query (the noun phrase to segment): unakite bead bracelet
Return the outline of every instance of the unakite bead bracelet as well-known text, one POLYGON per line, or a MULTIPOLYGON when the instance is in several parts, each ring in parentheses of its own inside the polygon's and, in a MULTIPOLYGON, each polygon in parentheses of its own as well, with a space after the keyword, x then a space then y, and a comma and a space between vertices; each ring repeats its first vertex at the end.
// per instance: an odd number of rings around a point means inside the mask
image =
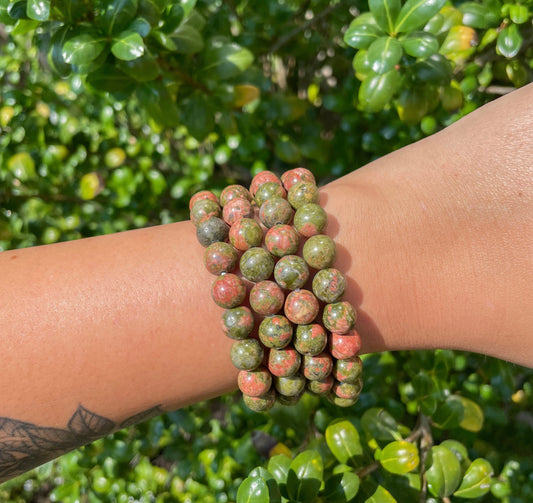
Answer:
POLYGON ((231 185, 222 190, 219 198, 211 191, 200 191, 190 199, 191 222, 195 225, 199 243, 205 248, 204 263, 209 272, 217 276, 212 285, 212 298, 224 311, 221 322, 223 332, 234 341, 230 353, 232 364, 239 369, 238 384, 246 405, 254 411, 267 411, 276 401, 285 405, 295 405, 305 391, 327 397, 338 406, 352 406, 357 400, 362 388, 362 362, 358 355, 362 341, 354 327, 357 319, 356 311, 350 303, 342 300, 346 287, 346 280, 343 274, 333 267, 336 257, 335 242, 324 233, 327 225, 327 214, 319 204, 319 191, 313 174, 305 168, 295 168, 284 173, 280 178, 271 171, 260 172, 253 178, 249 190, 241 185, 231 185), (297 254, 302 244, 303 258, 297 254))

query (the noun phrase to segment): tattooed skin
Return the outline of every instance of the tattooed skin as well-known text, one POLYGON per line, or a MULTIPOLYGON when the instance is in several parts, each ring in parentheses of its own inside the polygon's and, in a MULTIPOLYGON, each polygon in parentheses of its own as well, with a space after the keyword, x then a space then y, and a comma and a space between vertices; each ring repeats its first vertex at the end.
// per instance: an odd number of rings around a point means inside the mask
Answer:
POLYGON ((94 413, 80 405, 70 419, 65 429, 39 426, 35 424, 4 417, 0 417, 0 483, 36 467, 73 449, 94 441, 116 430, 128 427, 160 414, 164 412, 159 405, 134 415, 118 424, 109 419, 94 413))

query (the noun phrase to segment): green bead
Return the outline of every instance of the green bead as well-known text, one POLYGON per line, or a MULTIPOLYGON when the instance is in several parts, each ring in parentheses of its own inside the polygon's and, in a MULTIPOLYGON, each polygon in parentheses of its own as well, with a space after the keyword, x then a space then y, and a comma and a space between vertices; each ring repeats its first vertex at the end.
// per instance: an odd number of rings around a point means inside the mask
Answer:
POLYGON ((352 384, 357 384, 358 380, 362 375, 363 367, 362 360, 357 356, 342 360, 335 360, 332 372, 332 376, 333 375, 337 381, 344 382, 352 384))
POLYGON ((232 225, 229 231, 229 240, 234 247, 241 251, 245 251, 250 248, 260 246, 263 238, 263 232, 259 224, 255 220, 248 218, 243 218, 233 225, 232 225))
POLYGON ((323 316, 323 322, 325 327, 332 332, 339 334, 347 334, 354 328, 357 317, 357 315, 351 304, 345 301, 329 304, 324 307, 323 316))
POLYGON ((309 269, 304 259, 296 255, 286 255, 278 261, 274 269, 274 276, 277 283, 283 288, 291 290, 295 290, 304 286, 309 277, 309 269))
POLYGON ((192 222, 196 227, 202 222, 207 220, 212 217, 220 217, 221 213, 220 205, 216 202, 210 199, 201 199, 196 202, 192 208, 190 213, 190 217, 192 222))
POLYGON ((265 236, 265 245, 268 251, 277 257, 282 257, 286 255, 290 255, 295 254, 298 250, 300 238, 296 230, 292 226, 284 224, 275 225, 275 226, 268 230, 265 236))
POLYGON ((274 259, 270 253, 263 248, 257 247, 253 247, 246 251, 242 256, 240 260, 240 270, 243 276, 250 281, 255 282, 266 280, 272 275, 274 268, 274 259))
POLYGON ((264 354, 261 344, 255 339, 246 339, 244 340, 239 340, 234 342, 231 348, 230 355, 233 365, 240 370, 254 370, 260 366, 262 362, 264 354))
POLYGON ((263 203, 269 199, 276 198, 274 197, 286 198, 286 192, 284 188, 278 183, 274 182, 266 182, 259 186, 255 194, 254 198, 257 205, 260 208, 263 203))
POLYGON ((239 307, 228 309, 222 314, 222 329, 227 336, 233 339, 246 339, 252 331, 254 326, 254 320, 253 315, 250 309, 244 306, 239 306, 239 307))
POLYGON ((264 412, 270 409, 274 404, 276 399, 276 395, 275 391, 271 389, 263 395, 258 397, 255 397, 243 394, 243 400, 246 406, 251 410, 255 412, 264 412))
POLYGON ((329 268, 318 271, 313 279, 312 288, 315 295, 324 302, 329 303, 334 303, 339 301, 342 297, 346 288, 346 280, 343 274, 335 268, 329 268))
POLYGON ((287 198, 292 207, 297 210, 302 206, 309 203, 319 203, 319 193, 318 189, 316 185, 312 183, 302 181, 295 184, 289 189, 288 193, 287 198))
POLYGON ((310 237, 305 243, 303 249, 303 256, 308 265, 316 269, 324 269, 332 266, 336 258, 336 247, 334 241, 327 235, 320 234, 310 237))
POLYGON ((291 397, 300 395, 304 391, 306 384, 306 380, 303 376, 299 375, 287 377, 274 377, 274 385, 276 389, 280 394, 291 397))
POLYGON ((314 356, 308 355, 304 356, 303 369, 305 377, 311 381, 317 380, 322 381, 330 375, 333 367, 333 361, 331 356, 327 353, 324 352, 314 356))
POLYGON ((286 199, 279 197, 273 197, 275 198, 268 199, 260 206, 259 217, 262 223, 268 228, 270 228, 277 224, 290 224, 294 212, 291 206, 286 199))
POLYGON ((355 405, 357 402, 358 398, 348 399, 339 397, 332 392, 334 391, 331 391, 326 395, 329 401, 333 404, 340 407, 349 407, 355 405))
POLYGON ((327 334, 324 328, 319 324, 307 324, 305 325, 297 325, 294 340, 294 347, 301 355, 318 355, 324 350, 327 344, 327 334))
POLYGON ((281 349, 270 349, 268 364, 268 368, 272 375, 280 377, 284 377, 296 375, 300 368, 301 362, 301 355, 293 348, 289 346, 289 347, 281 349))
MULTIPOLYGON (((196 231, 197 239, 202 246, 207 247, 216 242, 222 242, 226 240, 228 236, 229 227, 227 225, 223 220, 217 217, 212 217, 198 224, 196 231)), ((200 204, 203 201, 201 201, 196 204, 200 204)), ((202 200, 205 201, 209 200, 202 200)))
POLYGON ((338 398, 351 399, 357 399, 362 391, 363 385, 363 381, 360 376, 354 383, 342 382, 336 382, 333 386, 333 391, 338 398))
POLYGON ((248 190, 244 186, 238 185, 229 185, 222 190, 220 197, 220 205, 223 207, 229 202, 234 199, 241 198, 247 199, 248 201, 252 200, 251 196, 248 190))
POLYGON ((274 316, 265 317, 259 327, 259 338, 264 345, 269 348, 281 349, 287 346, 292 341, 293 329, 292 325, 287 318, 281 315, 272 315, 274 316))
POLYGON ((309 203, 300 207, 296 212, 294 218, 294 225, 300 234, 306 237, 310 237, 322 233, 326 227, 327 223, 327 215, 324 209, 316 203, 309 203))
POLYGON ((224 272, 231 272, 237 264, 238 260, 238 254, 234 247, 228 243, 222 242, 215 242, 207 247, 204 254, 204 264, 209 272, 213 274, 218 275, 224 272))

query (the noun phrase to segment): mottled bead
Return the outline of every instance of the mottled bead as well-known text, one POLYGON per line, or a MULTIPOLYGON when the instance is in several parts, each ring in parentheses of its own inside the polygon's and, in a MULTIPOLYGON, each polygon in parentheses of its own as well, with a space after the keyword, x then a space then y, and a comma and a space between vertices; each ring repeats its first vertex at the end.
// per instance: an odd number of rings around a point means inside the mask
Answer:
POLYGON ((357 380, 361 377, 363 368, 362 360, 357 356, 347 359, 339 360, 335 360, 333 368, 332 373, 336 380, 353 384, 357 383, 357 380))
POLYGON ((244 306, 239 306, 239 307, 228 309, 223 313, 221 321, 223 332, 229 337, 233 339, 244 339, 248 337, 252 331, 254 326, 254 321, 253 314, 249 308, 244 306))
POLYGON ((300 181, 302 182, 298 182, 291 187, 288 192, 287 198, 292 207, 296 210, 302 206, 309 203, 319 203, 319 192, 317 186, 313 183, 306 182, 300 181))
POLYGON ((218 203, 210 199, 201 199, 195 203, 190 212, 190 218, 193 225, 197 227, 200 223, 205 221, 212 217, 221 217, 221 208, 218 203))
POLYGON ((285 347, 291 342, 293 334, 293 327, 287 318, 281 315, 275 315, 273 316, 265 317, 259 327, 258 335, 260 340, 267 348, 281 349, 285 347))
POLYGON ((274 377, 274 385, 276 389, 281 395, 288 396, 297 396, 301 394, 305 389, 306 381, 304 377, 300 375, 296 375, 288 377, 274 377))
POLYGON ((275 226, 268 230, 265 237, 265 245, 269 252, 277 257, 281 257, 294 254, 298 251, 299 243, 300 239, 298 234, 294 228, 289 225, 281 224, 275 226))
POLYGON ((354 328, 357 317, 356 313, 350 303, 345 301, 329 304, 324 307, 323 316, 323 323, 327 329, 338 334, 346 334, 354 328))
POLYGON ((282 349, 270 349, 268 363, 268 368, 272 375, 277 376, 282 376, 286 377, 295 375, 299 371, 301 363, 301 356, 294 348, 289 347, 282 349))
POLYGON ((340 301, 346 289, 346 280, 343 274, 339 270, 332 268, 329 268, 318 271, 313 278, 312 287, 313 291, 317 298, 326 303, 332 303, 340 301))
POLYGON ((247 199, 241 198, 236 198, 228 202, 224 207, 222 212, 224 221, 230 225, 234 225, 235 223, 243 218, 252 218, 254 213, 251 203, 247 199))
POLYGON ((191 210, 195 204, 197 202, 201 200, 208 199, 218 204, 218 199, 216 195, 210 191, 206 190, 205 190, 198 192, 192 196, 189 202, 189 209, 191 210))
POLYGON ((317 300, 313 293, 307 290, 301 290, 293 291, 288 294, 286 299, 284 308, 285 316, 292 322, 298 324, 310 324, 316 317, 319 310, 319 305, 317 300))
POLYGON ((324 352, 314 356, 308 355, 304 355, 303 369, 305 377, 311 381, 318 380, 324 380, 330 375, 333 365, 333 361, 331 357, 328 353, 324 352))
POLYGON ((324 380, 316 380, 307 382, 307 389, 313 393, 321 395, 328 393, 332 389, 334 382, 332 375, 328 375, 324 380))
POLYGON ((314 176, 311 171, 307 169, 302 167, 298 167, 284 172, 281 176, 281 180, 287 192, 292 186, 301 181, 311 183, 316 185, 316 181, 314 176))
POLYGON ((343 335, 335 333, 330 334, 329 345, 330 352, 335 359, 346 359, 357 355, 361 347, 361 338, 355 329, 351 329, 347 334, 343 335))
POLYGON ((241 392, 247 395, 255 397, 261 396, 268 392, 271 387, 272 381, 271 373, 264 367, 259 367, 258 369, 249 371, 245 370, 240 371, 238 375, 238 386, 241 392))
POLYGON ((254 219, 244 218, 234 224, 229 231, 229 240, 234 247, 241 251, 245 251, 252 247, 260 246, 263 238, 263 232, 259 224, 254 219))
POLYGON ((309 277, 309 269, 304 259, 296 255, 286 255, 277 262, 274 269, 274 276, 277 283, 283 288, 291 290, 295 290, 304 286, 309 277))
POLYGON ((250 192, 244 186, 235 184, 225 187, 222 191, 220 197, 220 205, 224 208, 232 199, 242 198, 251 201, 252 199, 250 192))
POLYGON ((261 365, 264 355, 263 349, 260 343, 255 339, 246 339, 233 342, 230 352, 230 357, 233 364, 238 370, 255 370, 261 365))
POLYGON ((257 189, 263 184, 269 182, 273 182, 278 184, 281 186, 283 185, 277 175, 270 171, 266 170, 261 172, 254 176, 251 182, 250 189, 251 196, 255 197, 257 189))
POLYGON ((305 243, 303 249, 303 255, 308 265, 316 269, 324 269, 332 266, 336 257, 336 247, 334 241, 327 235, 320 234, 310 237, 305 243))
POLYGON ((331 391, 326 395, 329 401, 333 404, 340 407, 349 407, 353 406, 357 402, 358 398, 352 399, 341 398, 336 395, 331 391))
POLYGON ((275 403, 276 399, 276 395, 275 390, 271 389, 263 395, 258 397, 255 397, 244 394, 243 396, 243 400, 246 406, 251 410, 255 412, 264 412, 270 409, 275 403))
POLYGON ((326 227, 327 223, 327 215, 324 209, 316 203, 309 203, 300 207, 296 212, 294 218, 294 225, 300 234, 306 237, 310 237, 322 233, 326 227))
POLYGON ((207 247, 204 254, 204 264, 206 268, 210 273, 218 275, 224 272, 230 272, 235 269, 238 261, 238 254, 234 247, 228 243, 222 242, 215 242, 207 247))
POLYGON ((284 295, 282 290, 275 282, 266 280, 256 283, 250 292, 249 300, 252 308, 255 312, 263 316, 274 315, 282 308, 284 300, 284 295))
POLYGON ((297 404, 300 400, 303 394, 303 392, 299 394, 294 396, 288 396, 278 393, 276 397, 276 401, 280 404, 286 406, 293 406, 297 404))
POLYGON ((227 309, 239 306, 245 298, 246 294, 246 289, 242 280, 236 275, 231 273, 227 273, 220 276, 214 280, 212 287, 212 297, 216 304, 227 309))
POLYGON ((354 399, 358 398, 362 390, 363 382, 360 377, 355 383, 339 382, 335 382, 332 389, 336 396, 340 398, 349 399, 354 399))
POLYGON ((255 194, 254 199, 258 207, 260 207, 266 201, 273 198, 286 198, 287 194, 285 190, 282 185, 275 182, 266 182, 259 186, 255 194))
POLYGON ((229 228, 223 220, 217 217, 212 217, 205 221, 201 222, 197 227, 196 231, 197 239, 202 246, 206 247, 216 242, 222 242, 227 240, 229 228))
POLYGON ((310 355, 312 356, 320 354, 326 347, 328 338, 325 329, 319 324, 307 324, 303 325, 297 325, 294 337, 294 346, 301 355, 310 355))
POLYGON ((291 206, 286 199, 279 197, 275 197, 266 200, 260 207, 259 214, 259 218, 265 227, 270 228, 278 224, 288 224, 291 222, 294 212, 291 206))
POLYGON ((250 281, 255 282, 266 280, 272 275, 274 268, 274 260, 271 254, 263 248, 259 247, 253 247, 246 251, 242 256, 240 260, 240 270, 243 276, 250 281))

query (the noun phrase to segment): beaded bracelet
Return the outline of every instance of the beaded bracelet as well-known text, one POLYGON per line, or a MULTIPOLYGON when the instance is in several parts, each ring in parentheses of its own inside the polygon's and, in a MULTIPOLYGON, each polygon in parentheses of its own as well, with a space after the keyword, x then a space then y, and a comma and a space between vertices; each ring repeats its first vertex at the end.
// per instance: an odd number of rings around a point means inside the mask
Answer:
POLYGON ((210 191, 197 192, 189 202, 191 221, 196 227, 198 241, 205 248, 204 263, 208 271, 217 276, 212 285, 212 296, 216 304, 225 309, 222 318, 222 331, 234 341, 230 353, 232 363, 239 369, 238 384, 246 405, 253 411, 267 411, 277 401, 286 405, 296 404, 305 391, 326 396, 334 404, 345 407, 354 405, 362 389, 362 362, 358 355, 361 344, 360 336, 355 329, 356 312, 350 304, 342 299, 346 286, 346 279, 340 271, 332 267, 336 257, 336 247, 332 239, 323 233, 327 224, 327 212, 318 204, 319 194, 313 173, 304 168, 297 168, 286 172, 279 178, 270 171, 259 172, 253 179, 249 190, 240 185, 230 185, 222 191, 219 198, 210 191), (303 239, 303 258, 297 254, 303 239), (316 321, 321 310, 322 324, 316 321), (260 320, 256 331, 256 319, 260 320))

